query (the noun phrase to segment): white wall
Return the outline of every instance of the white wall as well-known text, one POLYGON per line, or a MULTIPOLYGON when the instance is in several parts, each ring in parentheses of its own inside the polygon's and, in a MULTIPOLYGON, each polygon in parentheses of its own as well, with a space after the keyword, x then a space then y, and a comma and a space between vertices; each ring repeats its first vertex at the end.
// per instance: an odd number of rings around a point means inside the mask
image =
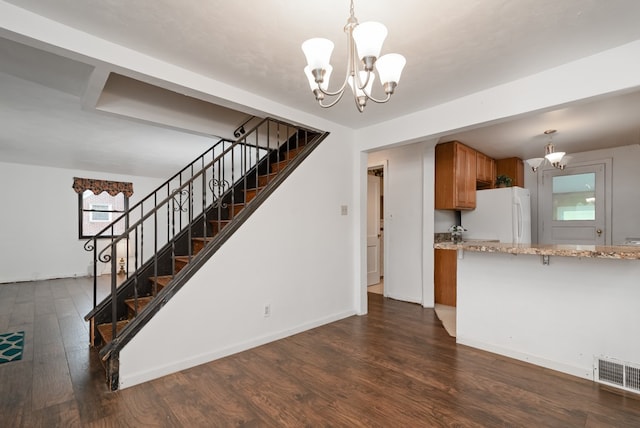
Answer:
MULTIPOLYGON (((612 159, 612 194, 605 196, 611 200, 611 230, 609 230, 612 245, 618 245, 624 243, 626 237, 640 237, 640 187, 637 183, 640 183, 640 145, 635 144, 611 149, 605 149, 576 153, 570 153, 571 158, 571 164, 575 164, 606 159, 612 159)), ((528 183, 530 187, 532 196, 532 210, 535 229, 531 232, 537 233, 538 194, 542 187, 542 175, 540 170, 536 175, 529 169, 527 173, 528 183)))
MULTIPOLYGON (((478 125, 507 120, 529 112, 550 110, 572 102, 640 87, 640 40, 510 82, 404 116, 384 122, 359 130, 356 135, 357 151, 368 152, 420 141, 434 140, 452 133, 472 128, 478 125)), ((453 213, 449 214, 438 212, 435 218, 432 208, 430 213, 423 213, 431 216, 432 227, 437 225, 437 232, 444 232, 443 227, 454 222, 453 213)), ((424 233, 424 271, 423 280, 427 281, 427 270, 434 268, 428 264, 426 249, 433 246, 433 230, 431 235, 424 233)), ((367 284, 363 278, 366 259, 364 249, 360 253, 360 284, 367 284)), ((358 239, 361 248, 366 248, 366 231, 360 226, 358 239)), ((434 164, 425 164, 424 177, 434 177, 434 164)), ((366 181, 361 180, 357 191, 359 195, 366 194, 366 181)), ((366 222, 366 210, 359 212, 360 223, 366 222)), ((430 290, 425 289, 423 293, 425 297, 433 294, 432 284, 430 290)), ((364 174, 365 166, 360 164, 360 173, 364 174)), ((617 237, 627 233, 616 231, 617 237)), ((361 299, 366 299, 366 293, 361 293, 361 299)))
POLYGON ((549 266, 542 265, 540 256, 465 252, 464 258, 458 261, 457 322, 457 342, 504 355, 588 379, 593 379, 592 363, 595 356, 607 356, 640 365, 640 341, 636 340, 640 333, 640 313, 637 309, 640 293, 638 282, 640 275, 640 262, 636 260, 618 260, 551 256, 549 266))
POLYGON ((132 182, 134 186, 134 194, 130 199, 130 207, 161 184, 163 180, 155 178, 123 176, 99 172, 73 170, 20 164, 0 163, 0 192, 3 196, 3 207, 0 212, 0 283, 80 276, 87 276, 92 270, 92 254, 84 250, 83 246, 86 241, 78 239, 78 197, 72 187, 74 177, 81 177, 132 182))
POLYGON ((351 203, 353 150, 345 141, 345 134, 333 132, 302 164, 168 303, 120 353, 120 379, 122 388, 245 349, 357 313, 354 286, 354 217, 351 203), (264 307, 271 304, 271 317, 263 317, 264 307), (341 205, 348 205, 349 215, 341 215, 341 205), (167 337, 180 339, 172 345, 168 344, 167 337))

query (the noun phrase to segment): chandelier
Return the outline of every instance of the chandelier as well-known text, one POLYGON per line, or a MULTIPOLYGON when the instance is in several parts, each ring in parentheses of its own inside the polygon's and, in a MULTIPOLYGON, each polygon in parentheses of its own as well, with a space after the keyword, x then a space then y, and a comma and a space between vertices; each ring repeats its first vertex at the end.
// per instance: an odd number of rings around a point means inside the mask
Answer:
POLYGON ((359 111, 363 112, 368 99, 378 103, 384 103, 389 100, 399 82, 401 73, 406 61, 402 55, 396 54, 389 54, 379 57, 382 45, 387 35, 387 29, 383 24, 376 22, 366 22, 359 24, 354 14, 353 0, 351 0, 350 9, 350 16, 343 30, 347 33, 348 53, 347 69, 345 79, 340 88, 335 91, 328 91, 329 80, 333 69, 329 63, 334 44, 330 40, 322 38, 312 38, 301 44, 308 64, 304 70, 309 82, 310 87, 321 107, 328 108, 338 103, 344 94, 348 83, 353 93, 356 106, 359 111), (378 73, 386 96, 383 100, 373 97, 371 92, 375 78, 374 65, 378 73), (327 104, 322 103, 326 97, 337 97, 327 104), (362 70, 358 66, 357 57, 361 61, 362 70))
POLYGON ((540 166, 546 161, 547 161, 555 168, 563 170, 570 159, 570 156, 566 156, 566 152, 556 152, 555 147, 552 142, 552 136, 557 132, 555 129, 545 130, 544 134, 549 136, 548 144, 545 147, 545 156, 542 158, 535 158, 527 159, 526 161, 532 169, 533 172, 537 172, 540 166))

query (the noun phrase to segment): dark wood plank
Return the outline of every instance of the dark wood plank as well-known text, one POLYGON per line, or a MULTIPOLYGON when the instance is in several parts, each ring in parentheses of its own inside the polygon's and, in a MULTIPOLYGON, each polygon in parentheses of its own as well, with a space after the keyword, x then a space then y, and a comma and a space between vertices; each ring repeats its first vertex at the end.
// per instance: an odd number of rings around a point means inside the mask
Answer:
MULTIPOLYGON (((445 331, 432 310, 369 293, 369 315, 356 316, 115 393, 107 391, 104 368, 95 350, 88 347, 88 328, 82 317, 91 307, 91 278, 46 281, 22 284, 0 285, 0 295, 11 303, 0 303, 0 321, 9 328, 26 330, 25 359, 0 365, 0 413, 3 426, 382 426, 599 426, 640 427, 640 395, 601 387, 595 383, 457 344, 445 331)), ((101 293, 108 289, 108 278, 100 278, 101 293)))

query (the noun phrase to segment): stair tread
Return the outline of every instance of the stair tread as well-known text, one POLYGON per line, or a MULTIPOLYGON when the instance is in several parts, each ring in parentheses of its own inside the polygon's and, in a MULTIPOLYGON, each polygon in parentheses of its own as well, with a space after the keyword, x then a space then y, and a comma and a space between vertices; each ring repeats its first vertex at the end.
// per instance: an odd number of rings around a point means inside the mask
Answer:
POLYGON ((150 276, 149 278, 150 280, 154 279, 154 278, 159 280, 168 279, 172 279, 172 275, 161 275, 157 276, 150 276))
MULTIPOLYGON (((173 275, 163 275, 155 277, 153 276, 149 277, 149 280, 153 283, 155 282, 158 286, 163 287, 167 285, 173 279, 173 275)), ((162 288, 158 288, 158 292, 160 289, 162 288)))
MULTIPOLYGON (((151 296, 146 296, 142 297, 138 297, 138 310, 139 312, 143 310, 153 299, 155 297, 151 296)), ((125 300, 125 304, 130 308, 135 311, 135 300, 136 299, 132 298, 131 299, 127 299, 125 300)))
MULTIPOLYGON (((112 341, 112 323, 97 324, 97 328, 100 335, 105 343, 108 343, 112 341)), ((116 335, 128 324, 129 320, 121 320, 116 322, 116 335)))
POLYGON ((298 147, 290 149, 284 154, 285 158, 289 160, 296 156, 297 156, 298 153, 304 149, 304 146, 298 146, 298 147))
POLYGON ((187 262, 191 260, 190 259, 194 257, 194 255, 190 256, 186 255, 187 256, 174 256, 175 261, 176 260, 185 261, 187 262))
POLYGON ((283 169, 290 163, 290 159, 286 159, 278 162, 271 163, 270 166, 272 173, 277 173, 281 171, 283 169))
POLYGON ((249 188, 244 190, 244 192, 248 192, 246 193, 253 192, 258 192, 266 188, 266 186, 257 186, 259 187, 249 188))
POLYGON ((208 242, 214 239, 213 237, 205 237, 207 238, 201 237, 191 237, 192 241, 204 241, 208 242))

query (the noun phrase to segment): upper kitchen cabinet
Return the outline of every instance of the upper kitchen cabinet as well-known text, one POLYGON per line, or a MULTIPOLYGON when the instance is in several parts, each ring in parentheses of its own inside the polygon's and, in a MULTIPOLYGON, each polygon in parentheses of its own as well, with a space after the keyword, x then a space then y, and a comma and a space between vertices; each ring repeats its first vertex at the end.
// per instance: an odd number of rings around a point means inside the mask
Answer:
POLYGON ((469 147, 457 141, 453 141, 436 145, 435 150, 435 209, 442 209, 465 210, 474 209, 476 204, 476 186, 477 170, 476 151, 469 147))
POLYGON ((479 190, 485 189, 489 189, 494 187, 496 176, 496 169, 495 160, 491 158, 480 152, 476 152, 476 167, 477 171, 476 176, 476 189, 479 190))
POLYGON ((496 163, 496 176, 502 175, 509 176, 512 180, 512 186, 524 187, 524 165, 522 159, 515 157, 500 159, 495 161, 496 163))

